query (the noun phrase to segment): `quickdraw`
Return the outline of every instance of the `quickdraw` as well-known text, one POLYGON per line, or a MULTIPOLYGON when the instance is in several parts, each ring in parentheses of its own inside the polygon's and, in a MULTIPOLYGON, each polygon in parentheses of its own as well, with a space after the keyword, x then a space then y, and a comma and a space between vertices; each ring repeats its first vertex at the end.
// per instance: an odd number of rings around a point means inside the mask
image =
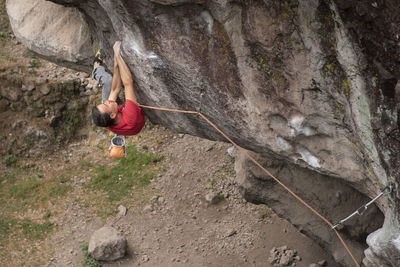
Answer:
POLYGON ((391 194, 393 191, 393 184, 391 183, 385 187, 381 189, 381 193, 373 199, 366 204, 357 209, 357 210, 347 217, 334 225, 332 228, 333 229, 334 229, 341 225, 345 222, 351 218, 356 215, 362 216, 366 210, 367 210, 369 205, 370 205, 376 201, 381 197, 385 195, 391 194), (386 194, 385 191, 388 191, 386 194))

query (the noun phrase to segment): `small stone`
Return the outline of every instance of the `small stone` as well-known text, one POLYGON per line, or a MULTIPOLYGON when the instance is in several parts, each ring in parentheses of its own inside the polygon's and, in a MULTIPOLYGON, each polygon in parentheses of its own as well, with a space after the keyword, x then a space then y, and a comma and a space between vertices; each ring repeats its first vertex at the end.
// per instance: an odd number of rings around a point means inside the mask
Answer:
POLYGON ((46 79, 42 77, 38 77, 35 82, 37 84, 42 84, 46 82, 46 79))
MULTIPOLYGON (((289 248, 285 245, 286 246, 279 247, 278 250, 282 251, 282 252, 288 249, 289 248)), ((285 230, 286 230, 286 229, 285 228, 285 230)))
POLYGON ((165 200, 163 197, 159 197, 158 199, 158 203, 161 204, 162 204, 166 201, 165 200))
POLYGON ((227 154, 232 158, 234 158, 235 148, 236 147, 232 146, 227 149, 227 154))
POLYGON ((127 208, 125 206, 121 205, 118 207, 119 212, 118 215, 123 216, 125 216, 127 212, 127 208))
POLYGON ((48 95, 50 92, 50 87, 48 85, 45 85, 41 86, 39 90, 40 90, 40 92, 44 95, 48 95))
POLYGON ((219 196, 219 194, 215 192, 210 192, 205 196, 205 200, 210 204, 216 204, 220 201, 219 196))
POLYGON ((297 256, 294 257, 295 260, 300 261, 301 261, 301 257, 297 255, 297 256))
POLYGON ((280 265, 285 266, 289 265, 292 259, 287 254, 286 256, 285 254, 281 256, 279 263, 280 265))
POLYGON ((153 211, 153 207, 150 205, 146 205, 143 210, 145 212, 152 212, 153 211))
POLYGON ((321 266, 327 266, 327 261, 326 260, 322 260, 317 263, 321 266))
POLYGON ((143 255, 142 258, 142 262, 148 262, 150 260, 148 256, 149 255, 143 255))
POLYGON ((310 267, 320 267, 318 264, 314 263, 313 263, 308 266, 310 267))
POLYGON ((293 258, 295 254, 294 250, 287 250, 283 253, 286 253, 284 254, 291 258, 293 258))
POLYGON ((27 83, 22 85, 21 90, 24 91, 31 91, 35 89, 35 84, 33 82, 29 82, 27 83))

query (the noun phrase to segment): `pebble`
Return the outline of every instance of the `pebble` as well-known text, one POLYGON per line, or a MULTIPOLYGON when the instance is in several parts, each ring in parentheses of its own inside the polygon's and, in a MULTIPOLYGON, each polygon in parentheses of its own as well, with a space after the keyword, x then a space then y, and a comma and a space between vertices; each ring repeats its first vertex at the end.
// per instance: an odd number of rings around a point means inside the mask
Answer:
POLYGON ((227 150, 227 154, 232 158, 234 158, 235 147, 233 146, 229 147, 227 150))
POLYGON ((207 193, 205 197, 205 200, 210 204, 217 204, 219 201, 219 194, 215 192, 214 192, 210 191, 212 192, 207 193))
POLYGON ((161 204, 163 204, 165 201, 164 197, 159 197, 158 199, 158 203, 161 204))
POLYGON ((153 207, 150 205, 146 205, 143 210, 145 212, 152 212, 153 211, 153 207))
POLYGON ((29 91, 27 92, 34 90, 35 88, 35 84, 33 82, 29 82, 27 83, 22 85, 21 90, 24 91, 29 91))
POLYGON ((142 262, 148 262, 150 260, 148 256, 148 254, 147 256, 146 254, 142 256, 142 262))
POLYGON ((121 205, 118 207, 119 212, 118 215, 123 216, 125 216, 127 213, 127 208, 125 206, 121 205))

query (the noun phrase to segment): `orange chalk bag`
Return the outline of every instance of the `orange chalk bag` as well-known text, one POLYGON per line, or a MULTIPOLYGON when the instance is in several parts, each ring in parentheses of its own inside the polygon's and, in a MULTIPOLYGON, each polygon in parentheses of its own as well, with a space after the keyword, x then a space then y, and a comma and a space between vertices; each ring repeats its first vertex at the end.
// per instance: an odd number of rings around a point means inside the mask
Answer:
POLYGON ((111 158, 122 158, 126 156, 125 144, 125 140, 123 136, 115 135, 112 139, 110 144, 108 156, 111 158))

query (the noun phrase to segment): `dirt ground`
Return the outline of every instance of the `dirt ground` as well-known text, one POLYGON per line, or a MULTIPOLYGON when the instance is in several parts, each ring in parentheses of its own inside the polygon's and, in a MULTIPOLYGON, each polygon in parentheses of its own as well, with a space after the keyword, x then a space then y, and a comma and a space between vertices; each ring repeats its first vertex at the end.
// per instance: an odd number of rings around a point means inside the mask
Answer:
MULTIPOLYGON (((57 219, 58 230, 45 246, 56 249, 46 266, 82 266, 83 255, 79 245, 81 241, 88 241, 93 232, 104 225, 111 226, 121 231, 128 240, 128 254, 124 259, 110 263, 102 263, 102 266, 255 266, 271 266, 268 260, 271 248, 284 246, 297 251, 302 261, 295 261, 296 266, 306 266, 324 260, 328 261, 328 266, 336 266, 330 257, 316 244, 300 233, 286 221, 279 218, 266 206, 248 203, 240 196, 235 178, 234 161, 226 152, 230 145, 226 143, 214 142, 187 135, 177 135, 162 127, 155 127, 151 130, 146 129, 140 137, 136 137, 126 140, 139 146, 147 145, 151 150, 165 155, 166 171, 153 180, 148 192, 140 203, 133 201, 128 206, 127 214, 113 216, 104 221, 92 215, 90 211, 83 206, 67 200, 57 219), (225 197, 217 204, 209 204, 204 197, 211 192, 222 193, 225 197)), ((104 152, 87 145, 107 136, 93 137, 70 145, 65 151, 72 163, 80 159, 79 154, 90 153, 94 158, 94 162, 105 162, 104 152)), ((83 194, 82 183, 77 182, 74 186, 74 195, 83 194)), ((78 182, 82 177, 74 177, 78 182)))

